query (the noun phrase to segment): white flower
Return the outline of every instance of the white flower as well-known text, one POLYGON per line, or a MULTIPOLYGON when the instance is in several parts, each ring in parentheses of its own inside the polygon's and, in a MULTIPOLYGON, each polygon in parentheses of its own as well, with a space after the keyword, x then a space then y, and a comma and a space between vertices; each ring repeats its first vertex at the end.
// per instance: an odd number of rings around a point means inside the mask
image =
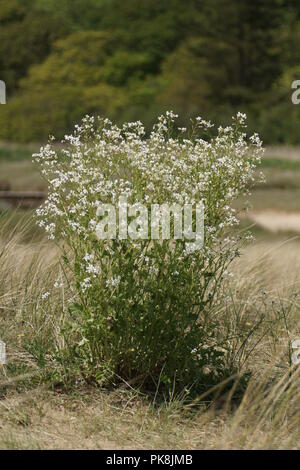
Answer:
POLYGON ((81 283, 81 288, 83 293, 85 293, 87 289, 91 287, 92 283, 91 285, 91 279, 89 278, 85 278, 81 283))
POLYGON ((112 278, 106 281, 106 286, 109 287, 115 287, 119 285, 121 278, 122 277, 118 276, 114 278, 112 278))

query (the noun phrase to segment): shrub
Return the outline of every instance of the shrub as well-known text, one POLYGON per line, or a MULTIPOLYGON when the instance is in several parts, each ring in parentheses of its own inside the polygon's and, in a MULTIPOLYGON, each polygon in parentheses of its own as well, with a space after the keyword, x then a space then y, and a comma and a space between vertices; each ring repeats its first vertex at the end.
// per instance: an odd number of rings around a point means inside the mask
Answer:
POLYGON ((221 316, 217 312, 230 263, 239 253, 241 239, 231 228, 239 223, 231 203, 236 197, 245 192, 254 178, 254 170, 260 158, 261 142, 256 134, 248 139, 245 133, 245 116, 238 112, 230 127, 220 127, 214 137, 208 136, 211 124, 197 117, 190 130, 175 128, 176 115, 169 112, 159 118, 148 138, 141 122, 129 123, 120 128, 105 119, 86 117, 70 136, 66 136, 60 150, 50 142, 35 157, 49 185, 48 199, 38 211, 39 223, 62 250, 62 259, 71 294, 61 333, 63 340, 55 352, 56 371, 64 374, 64 378, 81 378, 103 384, 116 383, 121 380, 136 381, 172 386, 205 388, 235 372, 235 364, 226 365, 226 355, 230 346, 223 333, 221 316), (165 240, 98 239, 96 235, 97 209, 101 203, 118 204, 119 198, 125 194, 129 204, 175 203, 179 204, 200 202, 204 203, 205 225, 205 242, 202 249, 189 250, 187 239, 165 240))

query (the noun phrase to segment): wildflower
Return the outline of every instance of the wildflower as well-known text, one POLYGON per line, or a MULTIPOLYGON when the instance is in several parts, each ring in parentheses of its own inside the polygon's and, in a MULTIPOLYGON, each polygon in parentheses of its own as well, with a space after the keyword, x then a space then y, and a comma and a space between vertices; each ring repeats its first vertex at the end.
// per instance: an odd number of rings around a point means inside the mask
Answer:
MULTIPOLYGON (((170 383, 182 374, 196 370, 195 381, 204 373, 215 373, 211 361, 226 355, 224 350, 214 349, 218 324, 217 316, 209 317, 217 300, 218 286, 231 276, 228 266, 238 255, 239 237, 231 228, 237 226, 239 221, 232 203, 240 194, 247 194, 262 154, 262 144, 256 133, 248 139, 245 132, 246 115, 239 113, 234 117, 231 125, 218 128, 212 137, 208 137, 212 123, 197 116, 190 133, 187 128, 176 128, 177 115, 170 110, 159 118, 148 136, 140 121, 127 123, 119 127, 108 120, 86 116, 71 135, 66 135, 62 147, 54 146, 51 141, 34 156, 49 187, 48 196, 44 204, 37 211, 38 222, 51 240, 56 240, 64 247, 63 258, 70 276, 68 280, 71 296, 66 290, 66 304, 70 314, 64 332, 70 342, 80 338, 81 352, 74 360, 81 362, 77 370, 85 370, 86 377, 92 367, 92 377, 100 377, 104 370, 114 368, 116 373, 126 370, 139 374, 151 367, 150 373, 160 369, 160 363, 153 363, 157 357, 171 359, 164 370, 170 383), (123 215, 145 206, 162 205, 201 204, 204 208, 204 245, 174 237, 172 241, 157 237, 152 240, 125 238, 130 226, 123 215), (115 209, 114 218, 119 222, 115 237, 97 238, 97 229, 106 215, 97 211, 100 205, 110 205, 115 209), (201 325, 202 319, 211 328, 205 331, 201 325), (110 364, 104 364, 104 358, 109 358, 110 364), (181 371, 180 363, 183 359, 185 365, 181 371), (207 135, 203 139, 203 129, 207 135)), ((55 288, 63 287, 59 279, 54 284, 55 288)), ((42 298, 46 298, 51 294, 43 293, 42 298)), ((192 223, 197 221, 192 213, 192 223)))
POLYGON ((106 286, 109 287, 115 287, 119 285, 121 278, 122 277, 118 276, 114 278, 112 278, 106 281, 106 286))

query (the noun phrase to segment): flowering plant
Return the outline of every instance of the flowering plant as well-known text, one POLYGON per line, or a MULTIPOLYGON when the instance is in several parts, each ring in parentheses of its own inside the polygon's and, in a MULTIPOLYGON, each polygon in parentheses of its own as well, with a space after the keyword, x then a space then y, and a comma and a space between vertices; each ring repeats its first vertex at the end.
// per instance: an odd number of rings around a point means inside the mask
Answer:
POLYGON ((239 223, 231 202, 247 190, 254 179, 254 172, 261 155, 262 145, 256 134, 248 139, 245 132, 245 115, 238 113, 230 127, 219 127, 215 135, 210 136, 211 123, 197 117, 189 130, 175 127, 176 115, 170 111, 159 118, 148 136, 141 122, 128 123, 119 128, 108 120, 86 116, 71 136, 65 136, 62 147, 55 147, 53 139, 34 156, 49 187, 49 194, 44 206, 38 209, 39 224, 44 227, 50 239, 58 241, 63 251, 63 261, 69 269, 70 288, 72 293, 61 333, 65 340, 56 354, 57 363, 68 362, 68 371, 102 383, 139 378, 171 385, 174 381, 184 386, 197 382, 201 384, 224 375, 224 359, 227 351, 221 334, 222 326, 216 312, 221 290, 229 265, 238 254, 240 239, 231 229, 239 223), (119 238, 99 240, 95 234, 98 221, 97 210, 100 204, 110 203, 116 206, 122 197, 132 204, 192 204, 201 202, 204 208, 205 238, 203 248, 189 251, 186 239, 145 239, 131 240, 119 238))

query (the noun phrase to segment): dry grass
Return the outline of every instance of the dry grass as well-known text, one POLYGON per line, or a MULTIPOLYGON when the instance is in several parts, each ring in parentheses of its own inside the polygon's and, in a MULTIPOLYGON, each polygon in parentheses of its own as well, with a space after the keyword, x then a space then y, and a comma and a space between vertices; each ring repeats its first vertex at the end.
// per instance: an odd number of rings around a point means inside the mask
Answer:
POLYGON ((241 311, 241 318, 251 321, 258 313, 262 302, 267 308, 266 320, 271 322, 278 313, 278 321, 259 341, 249 364, 253 377, 241 401, 237 401, 230 393, 211 402, 205 395, 188 404, 176 396, 167 401, 161 400, 156 402, 129 387, 122 387, 115 391, 75 388, 67 392, 57 386, 54 390, 39 381, 36 361, 24 346, 24 336, 28 344, 38 336, 45 340, 57 330, 64 305, 64 292, 59 292, 50 306, 46 306, 40 299, 43 292, 50 289, 59 271, 57 250, 43 240, 33 243, 24 240, 24 231, 21 227, 11 237, 3 227, 0 236, 0 337, 7 342, 10 366, 0 372, 0 449, 46 449, 50 448, 121 449, 263 449, 300 448, 300 402, 299 371, 295 368, 289 369, 288 345, 287 332, 281 315, 283 306, 291 338, 300 335, 297 314, 300 306, 297 294, 300 290, 300 258, 299 241, 295 239, 284 243, 263 243, 247 248, 234 267, 235 276, 232 282, 231 296, 241 311))
POLYGON ((194 410, 185 409, 176 402, 155 407, 128 390, 108 393, 94 390, 69 395, 40 390, 31 390, 26 393, 19 394, 13 392, 0 402, 1 439, 0 448, 13 449, 163 449, 299 449, 300 426, 299 393, 294 377, 294 386, 286 390, 286 376, 282 382, 273 386, 267 394, 265 381, 258 387, 250 387, 241 404, 234 410, 225 404, 222 410, 213 407, 194 410))

